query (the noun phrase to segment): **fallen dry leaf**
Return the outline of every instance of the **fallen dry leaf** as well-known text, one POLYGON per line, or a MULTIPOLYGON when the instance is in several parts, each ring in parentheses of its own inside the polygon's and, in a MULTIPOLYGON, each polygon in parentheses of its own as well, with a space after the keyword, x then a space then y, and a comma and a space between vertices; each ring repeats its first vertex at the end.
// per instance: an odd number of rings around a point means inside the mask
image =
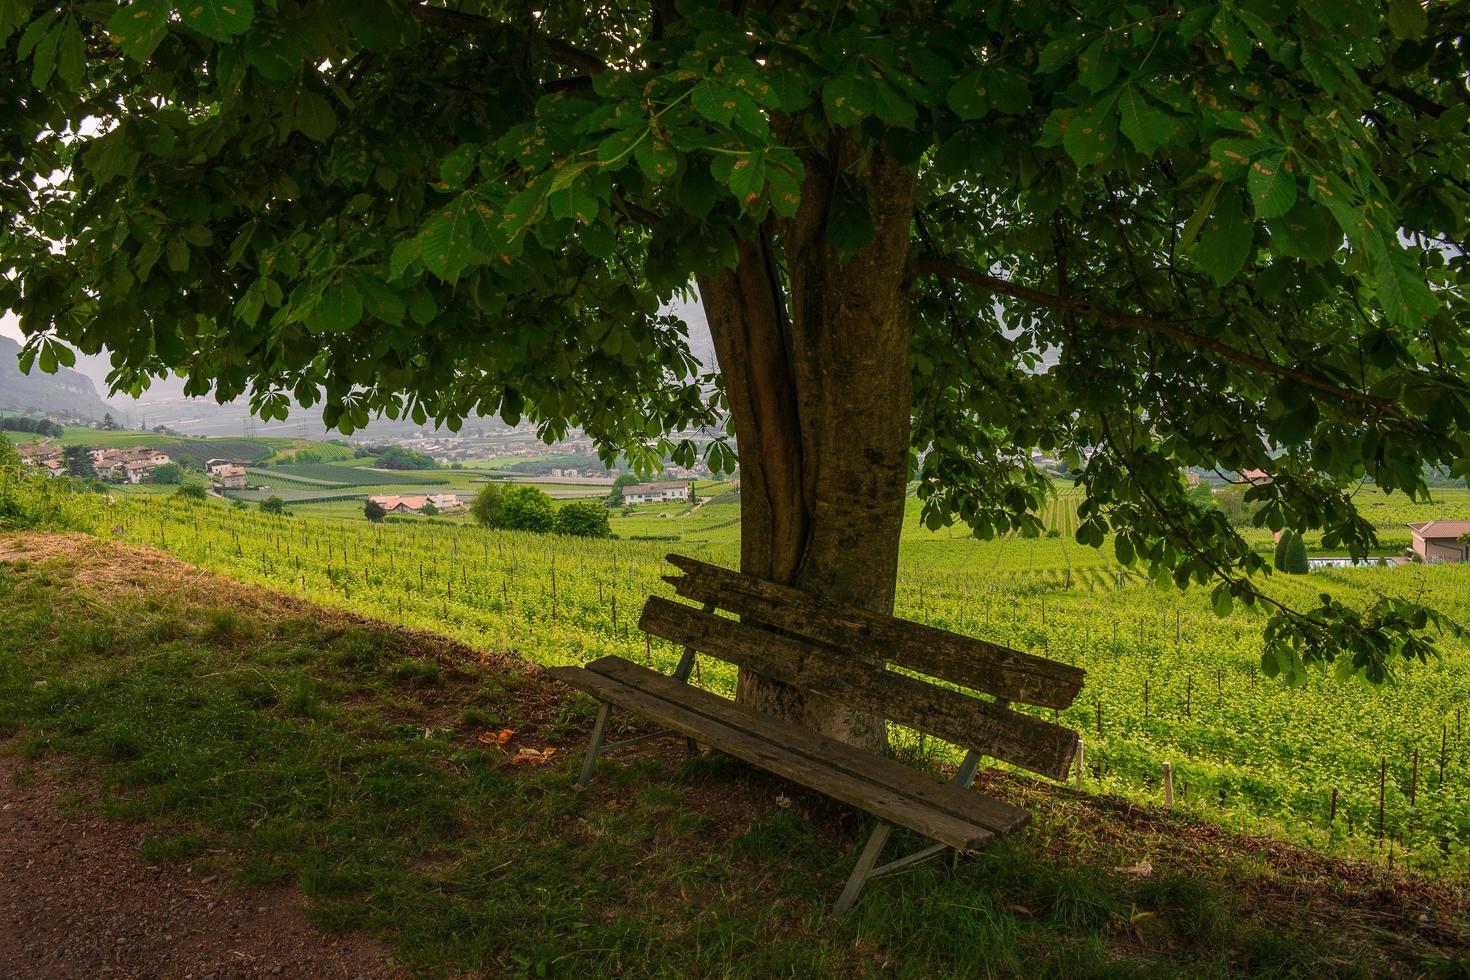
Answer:
POLYGON ((538 765, 547 762, 556 752, 555 747, 549 747, 544 750, 538 750, 531 748, 520 748, 512 760, 513 763, 520 764, 524 763, 538 765))
POLYGON ((481 734, 478 739, 480 743, 490 745, 503 745, 515 734, 515 730, 506 728, 497 733, 488 730, 481 734))
POLYGON ((1141 877, 1147 877, 1151 876, 1153 869, 1151 863, 1146 859, 1130 866, 1119 866, 1114 869, 1120 873, 1135 875, 1141 877))

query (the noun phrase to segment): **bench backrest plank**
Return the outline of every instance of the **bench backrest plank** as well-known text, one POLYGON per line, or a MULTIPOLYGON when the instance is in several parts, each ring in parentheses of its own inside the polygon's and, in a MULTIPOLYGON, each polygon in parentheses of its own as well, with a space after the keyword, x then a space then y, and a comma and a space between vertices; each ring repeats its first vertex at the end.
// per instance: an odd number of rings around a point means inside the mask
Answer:
POLYGON ((983 640, 845 605, 798 590, 671 553, 667 558, 685 574, 665 577, 680 595, 730 611, 772 627, 848 652, 885 662, 1013 702, 1060 709, 1070 706, 1080 690, 1085 672, 1079 668, 1006 648, 983 640))
POLYGON ((780 681, 881 715, 894 722, 1054 778, 1064 779, 1076 752, 1077 735, 1073 731, 972 696, 886 669, 879 664, 844 654, 825 644, 721 617, 713 613, 656 596, 648 599, 639 626, 650 633, 780 681))

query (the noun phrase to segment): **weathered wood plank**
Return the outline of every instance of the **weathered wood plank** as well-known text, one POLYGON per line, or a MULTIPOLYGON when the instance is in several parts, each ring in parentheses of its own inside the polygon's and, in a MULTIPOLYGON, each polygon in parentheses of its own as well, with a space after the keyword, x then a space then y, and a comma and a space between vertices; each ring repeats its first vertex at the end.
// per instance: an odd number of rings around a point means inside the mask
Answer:
POLYGON ((660 597, 650 597, 639 623, 643 630, 789 684, 881 715, 898 723, 1057 779, 1065 779, 1075 754, 1077 735, 1071 730, 932 683, 839 652, 827 646, 746 623, 738 622, 660 597))
POLYGON ((680 703, 705 716, 749 732, 826 765, 881 784, 926 805, 974 823, 999 836, 1016 831, 1030 819, 1027 811, 960 786, 939 780, 893 760, 799 727, 697 688, 671 682, 671 678, 620 657, 607 656, 588 663, 587 668, 676 703, 680 703))
POLYGON ((666 577, 680 595, 748 617, 776 628, 873 659, 881 660, 1014 702, 1061 709, 1070 705, 1082 688, 1084 670, 982 640, 860 609, 672 553, 666 558, 686 574, 666 577))
MULTIPOLYGON (((706 703, 711 699, 748 716, 758 715, 716 696, 681 684, 676 701, 644 688, 649 686, 644 676, 637 685, 599 671, 563 667, 550 670, 556 678, 601 699, 639 713, 654 721, 766 770, 896 824, 901 825, 971 854, 997 836, 981 822, 955 813, 964 810, 966 801, 950 800, 941 808, 920 800, 846 766, 833 765, 820 751, 808 745, 801 752, 783 741, 774 741, 743 728, 744 717, 724 721, 703 711, 718 712, 706 703)), ((1007 824, 1007 833, 1024 825, 1030 815, 1018 810, 1019 817, 1007 824)), ((869 761, 898 765, 878 756, 868 755, 869 761)), ((647 670, 656 681, 679 684, 647 670)), ((639 671, 647 671, 629 662, 622 663, 639 671)), ((989 799, 970 792, 977 802, 989 799)))

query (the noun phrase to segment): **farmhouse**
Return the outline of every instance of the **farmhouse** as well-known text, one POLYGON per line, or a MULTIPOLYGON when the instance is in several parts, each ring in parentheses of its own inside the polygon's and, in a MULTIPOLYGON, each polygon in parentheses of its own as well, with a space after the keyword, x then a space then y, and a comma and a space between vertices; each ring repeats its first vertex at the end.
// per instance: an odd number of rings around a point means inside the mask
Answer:
POLYGON ((1426 563, 1451 562, 1463 562, 1470 558, 1470 546, 1460 539, 1470 533, 1470 520, 1436 520, 1407 524, 1413 535, 1412 543, 1414 554, 1426 563))
POLYGON ((678 481, 631 485, 624 488, 623 493, 626 504, 637 504, 673 501, 687 501, 690 497, 690 484, 678 481))
POLYGON ((217 467, 212 473, 216 483, 224 489, 244 489, 247 484, 247 475, 244 467, 231 464, 217 467))
POLYGON ((160 450, 144 447, 132 447, 117 449, 90 449, 89 454, 98 475, 114 482, 143 483, 150 479, 154 468, 171 462, 170 456, 160 450))

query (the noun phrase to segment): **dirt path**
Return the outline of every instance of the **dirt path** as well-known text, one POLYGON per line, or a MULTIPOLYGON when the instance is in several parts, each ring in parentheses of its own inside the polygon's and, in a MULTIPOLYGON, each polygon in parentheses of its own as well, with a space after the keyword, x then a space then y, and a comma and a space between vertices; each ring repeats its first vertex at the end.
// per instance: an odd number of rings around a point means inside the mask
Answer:
POLYGON ((0 755, 0 977, 49 978, 117 977, 204 978, 276 976, 322 978, 396 977, 406 975, 389 965, 387 949, 369 939, 326 935, 305 920, 302 897, 292 889, 233 890, 223 876, 200 875, 178 865, 147 865, 139 855, 142 827, 104 819, 60 804, 67 787, 41 765, 22 765, 15 757, 0 755))

